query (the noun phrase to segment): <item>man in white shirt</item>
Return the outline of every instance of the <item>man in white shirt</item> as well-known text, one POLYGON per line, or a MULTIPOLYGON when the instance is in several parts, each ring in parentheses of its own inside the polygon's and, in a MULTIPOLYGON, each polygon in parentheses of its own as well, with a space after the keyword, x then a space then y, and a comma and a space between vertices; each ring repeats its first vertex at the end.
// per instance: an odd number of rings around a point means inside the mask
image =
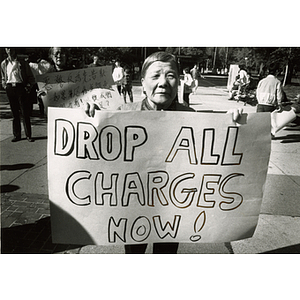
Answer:
POLYGON ((124 79, 124 69, 120 66, 120 62, 118 61, 116 61, 115 64, 115 68, 114 68, 112 76, 114 81, 117 86, 118 91, 120 95, 121 95, 123 79, 124 79))
POLYGON ((256 94, 258 103, 257 108, 257 112, 272 112, 277 108, 282 109, 282 105, 281 103, 284 97, 284 94, 281 82, 276 78, 276 74, 278 70, 277 66, 273 64, 269 66, 268 72, 268 76, 260 81, 258 84, 256 94))
POLYGON ((16 52, 14 48, 5 48, 6 52, 8 56, 1 64, 1 79, 3 88, 5 89, 9 100, 12 113, 13 117, 13 133, 14 137, 11 142, 16 142, 21 140, 21 123, 20 125, 21 116, 22 114, 24 128, 26 137, 29 142, 33 142, 34 141, 31 136, 31 124, 30 120, 31 104, 27 96, 26 89, 30 90, 31 86, 35 83, 34 78, 29 66, 29 64, 24 61, 20 61, 17 57, 16 52))

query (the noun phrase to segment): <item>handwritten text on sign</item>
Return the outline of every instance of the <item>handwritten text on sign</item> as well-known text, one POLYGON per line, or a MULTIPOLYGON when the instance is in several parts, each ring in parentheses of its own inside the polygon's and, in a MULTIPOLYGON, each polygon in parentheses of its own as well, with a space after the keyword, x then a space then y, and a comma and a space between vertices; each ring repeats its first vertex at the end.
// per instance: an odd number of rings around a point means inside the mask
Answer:
POLYGON ((53 241, 59 243, 92 244, 127 244, 154 242, 224 242, 251 237, 257 224, 270 154, 270 120, 259 114, 244 115, 244 125, 233 124, 230 115, 191 113, 187 112, 97 112, 95 118, 87 118, 81 110, 59 109, 51 108, 48 127, 49 191, 51 203, 52 233, 53 241))
POLYGON ((119 98, 119 94, 112 88, 113 83, 112 74, 112 66, 104 66, 102 67, 97 67, 50 73, 45 73, 47 74, 37 76, 38 85, 40 90, 45 90, 47 95, 43 96, 43 101, 46 107, 63 107, 74 108, 82 106, 85 101, 94 101, 98 103, 101 108, 108 108, 115 98, 119 98))

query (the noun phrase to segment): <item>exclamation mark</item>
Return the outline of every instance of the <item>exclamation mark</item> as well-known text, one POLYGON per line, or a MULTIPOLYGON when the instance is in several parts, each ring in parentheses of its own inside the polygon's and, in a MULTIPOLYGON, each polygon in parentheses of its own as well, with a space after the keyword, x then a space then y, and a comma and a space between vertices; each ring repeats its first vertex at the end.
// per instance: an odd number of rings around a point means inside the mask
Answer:
POLYGON ((197 234, 201 231, 205 224, 206 220, 206 216, 205 211, 202 211, 198 216, 196 219, 194 223, 194 231, 196 234, 189 237, 192 242, 196 242, 200 240, 201 239, 201 235, 197 234))

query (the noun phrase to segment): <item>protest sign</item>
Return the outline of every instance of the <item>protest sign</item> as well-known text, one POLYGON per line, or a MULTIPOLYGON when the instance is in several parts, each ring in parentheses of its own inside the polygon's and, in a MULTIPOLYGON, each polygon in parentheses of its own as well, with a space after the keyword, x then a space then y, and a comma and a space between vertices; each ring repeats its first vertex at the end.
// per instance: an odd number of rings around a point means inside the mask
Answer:
POLYGON ((76 108, 84 105, 85 101, 93 101, 99 104, 102 109, 114 110, 123 103, 119 94, 115 89, 113 85, 112 72, 112 66, 104 66, 102 67, 96 67, 57 72, 47 73, 43 75, 37 75, 36 79, 39 89, 45 91, 46 95, 43 96, 43 100, 46 112, 48 107, 59 107, 76 108))
POLYGON ((227 90, 229 91, 231 90, 236 79, 236 77, 238 74, 239 70, 239 66, 237 65, 230 65, 228 77, 227 86, 227 90))
POLYGON ((48 175, 53 243, 113 245, 159 242, 186 242, 195 243, 226 242, 251 237, 256 227, 260 210, 270 154, 270 115, 260 114, 243 114, 239 125, 234 123, 230 114, 203 114, 194 112, 140 111, 97 111, 94 118, 87 117, 81 109, 49 108, 48 125, 48 175))

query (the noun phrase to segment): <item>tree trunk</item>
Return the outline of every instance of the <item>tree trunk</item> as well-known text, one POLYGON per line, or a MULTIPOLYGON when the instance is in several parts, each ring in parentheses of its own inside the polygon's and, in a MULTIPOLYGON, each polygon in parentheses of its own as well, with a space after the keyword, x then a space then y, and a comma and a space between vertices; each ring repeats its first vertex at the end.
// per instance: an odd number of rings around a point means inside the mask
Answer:
POLYGON ((286 73, 285 77, 286 76, 284 84, 287 85, 287 84, 291 84, 293 74, 294 64, 291 63, 293 62, 288 62, 288 64, 286 68, 286 73))
POLYGON ((289 68, 287 63, 285 70, 285 73, 283 82, 283 86, 287 85, 286 84, 287 77, 289 68))
POLYGON ((292 62, 291 55, 292 57, 292 48, 289 48, 288 62, 287 62, 285 78, 284 85, 287 84, 291 84, 292 77, 293 73, 294 65, 292 62))

